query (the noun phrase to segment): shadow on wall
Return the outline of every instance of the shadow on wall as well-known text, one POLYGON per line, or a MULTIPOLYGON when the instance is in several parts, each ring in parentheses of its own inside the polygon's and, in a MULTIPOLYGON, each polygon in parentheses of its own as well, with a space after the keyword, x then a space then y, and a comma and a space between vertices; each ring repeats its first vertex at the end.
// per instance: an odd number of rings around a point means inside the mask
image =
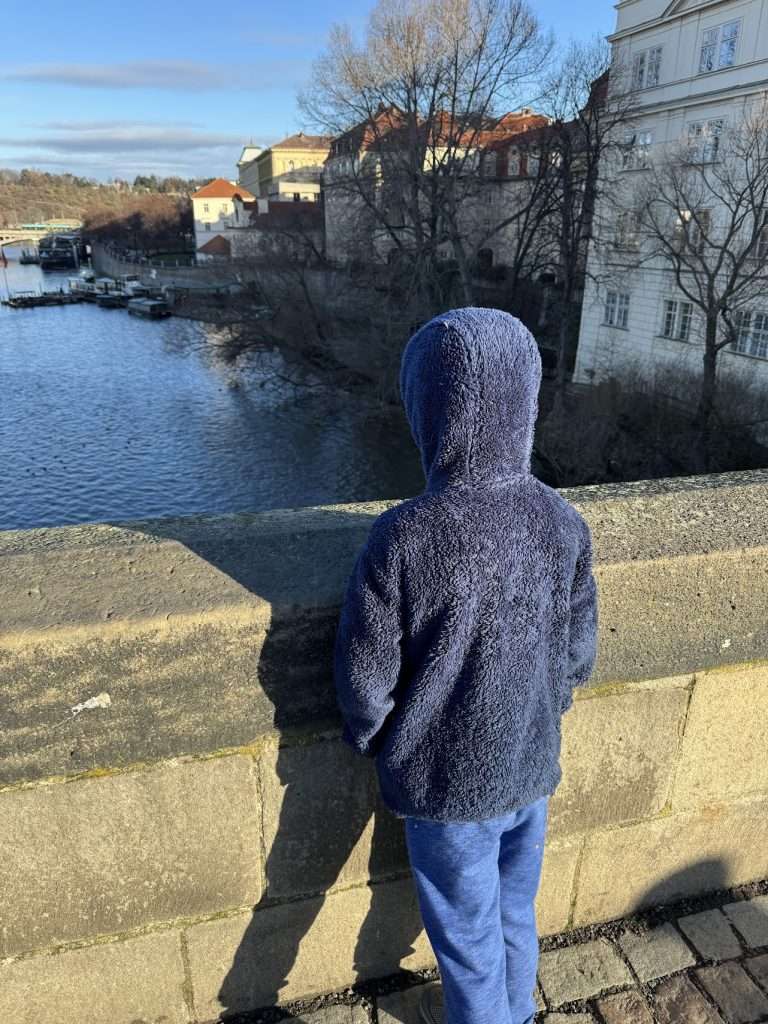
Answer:
POLYGON ((643 893, 637 900, 633 912, 660 910, 659 919, 671 916, 664 912, 667 906, 676 904, 688 897, 696 898, 708 894, 713 894, 728 889, 733 883, 728 879, 728 864, 721 858, 710 858, 694 862, 662 879, 643 893))
MULTIPOLYGON (((408 874, 403 824, 381 804, 373 762, 358 756, 338 739, 304 745, 280 745, 274 770, 283 796, 277 821, 270 824, 270 809, 279 801, 266 797, 265 832, 273 832, 266 863, 265 889, 218 991, 222 1019, 291 999, 283 991, 301 945, 322 910, 328 891, 338 882, 352 854, 356 880, 366 872, 353 851, 366 829, 371 831, 368 874, 375 883, 356 891, 363 900, 370 894, 370 903, 355 943, 354 967, 358 981, 397 972, 401 960, 413 952, 412 944, 423 928, 416 901, 396 887, 375 884, 376 879, 408 874)), ((350 526, 359 526, 361 545, 372 521, 370 515, 313 509, 314 545, 325 543, 325 553, 310 561, 292 546, 300 538, 281 538, 283 550, 255 551, 231 543, 231 533, 194 529, 194 519, 155 521, 144 531, 153 538, 175 540, 257 596, 271 603, 273 617, 252 674, 274 707, 274 729, 280 734, 305 721, 339 720, 332 678, 332 651, 337 615, 308 619, 309 625, 297 634, 296 593, 291 594, 289 582, 303 561, 305 571, 326 573, 318 588, 333 586, 336 599, 339 580, 351 573, 350 526), (327 691, 318 694, 317 678, 328 678, 327 691), (315 666, 310 674, 296 669, 308 664, 315 666)), ((304 594, 315 591, 305 572, 302 582, 304 594)), ((322 927, 324 942, 333 941, 334 928, 322 927)), ((343 920, 344 909, 337 911, 333 920, 343 920)), ((344 936, 335 936, 344 953, 344 936)), ((309 953, 302 981, 313 957, 309 953)), ((311 974, 303 988, 312 989, 311 974)))

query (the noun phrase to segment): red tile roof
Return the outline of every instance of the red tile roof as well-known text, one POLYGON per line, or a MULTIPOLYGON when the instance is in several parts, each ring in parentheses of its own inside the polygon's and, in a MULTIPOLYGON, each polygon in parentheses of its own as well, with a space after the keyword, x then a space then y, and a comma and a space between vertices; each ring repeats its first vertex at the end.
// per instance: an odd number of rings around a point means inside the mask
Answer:
POLYGON ((230 199, 236 195, 240 196, 243 200, 251 200, 255 198, 248 190, 238 185, 234 185, 228 180, 221 178, 216 178, 193 193, 192 199, 215 198, 223 198, 230 199))
POLYGON ((216 235, 196 251, 210 255, 218 255, 231 256, 231 246, 229 240, 220 235, 216 235))
MULTIPOLYGON (((486 117, 473 122, 473 118, 444 111, 436 111, 430 122, 421 126, 421 130, 430 132, 430 145, 467 145, 479 147, 491 147, 529 130, 547 125, 550 119, 527 108, 520 111, 512 111, 498 118, 486 117)), ((398 145, 399 137, 406 133, 407 116, 396 107, 382 107, 370 121, 363 122, 339 136, 334 142, 331 153, 331 158, 356 150, 373 148, 377 144, 398 145)))

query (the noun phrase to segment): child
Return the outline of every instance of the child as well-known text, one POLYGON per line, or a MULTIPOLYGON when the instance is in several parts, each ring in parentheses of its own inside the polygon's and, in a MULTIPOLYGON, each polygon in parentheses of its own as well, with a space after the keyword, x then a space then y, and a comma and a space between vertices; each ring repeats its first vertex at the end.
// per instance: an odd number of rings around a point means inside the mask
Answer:
POLYGON ((495 309, 463 308, 433 318, 412 337, 401 359, 401 395, 426 476, 424 493, 381 514, 374 523, 348 585, 336 638, 335 677, 345 741, 361 754, 375 759, 383 801, 405 824, 407 847, 424 925, 439 965, 442 986, 427 986, 420 1011, 429 1024, 445 1019, 446 1024, 528 1024, 535 1015, 534 989, 538 955, 534 900, 539 883, 549 798, 560 781, 561 714, 572 704, 572 689, 589 679, 595 656, 597 608, 589 528, 566 499, 531 475, 530 462, 541 375, 540 355, 533 337, 517 318, 495 309))

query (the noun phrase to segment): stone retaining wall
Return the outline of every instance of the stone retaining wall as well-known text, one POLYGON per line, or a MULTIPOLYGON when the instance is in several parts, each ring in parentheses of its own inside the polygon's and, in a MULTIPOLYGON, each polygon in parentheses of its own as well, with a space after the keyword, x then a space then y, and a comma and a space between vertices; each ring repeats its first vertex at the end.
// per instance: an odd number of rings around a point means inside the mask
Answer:
POLYGON ((244 268, 228 263, 214 263, 173 266, 158 260, 133 261, 121 258, 105 246, 94 243, 92 247, 92 265, 97 274, 117 278, 126 275, 137 274, 143 284, 158 287, 165 285, 179 288, 208 289, 233 285, 248 278, 243 276, 244 268))
MULTIPOLYGON (((432 963, 407 868, 401 825, 379 803, 373 764, 342 745, 330 672, 330 652, 343 585, 372 520, 385 503, 2 533, 0 772, 0 1016, 17 1024, 115 1024, 205 1022, 228 1013, 332 990, 354 981, 432 963), (100 706, 76 708, 101 693, 100 706)), ((569 491, 593 527, 601 616, 599 666, 564 721, 563 782, 554 799, 539 914, 545 934, 619 916, 639 907, 768 876, 768 728, 764 711, 768 697, 768 471, 569 491)))

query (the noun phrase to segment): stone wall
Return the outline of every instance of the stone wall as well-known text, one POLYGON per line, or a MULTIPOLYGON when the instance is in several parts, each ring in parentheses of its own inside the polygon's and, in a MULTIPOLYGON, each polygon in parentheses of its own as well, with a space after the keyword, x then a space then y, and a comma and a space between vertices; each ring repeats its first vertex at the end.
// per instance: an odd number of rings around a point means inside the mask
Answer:
MULTIPOLYGON (((329 657, 343 585, 379 504, 32 530, 0 534, 3 575, 0 654, 4 698, 0 710, 0 1016, 17 1024, 115 1024, 205 1022, 224 1014, 343 987, 352 981, 431 964, 407 867, 401 824, 379 804, 373 766, 340 743, 329 657), (103 693, 96 707, 77 707, 103 693)), ((601 618, 599 662, 590 688, 581 692, 564 722, 563 782, 555 798, 538 911, 545 934, 619 916, 639 907, 768 876, 768 728, 764 711, 768 694, 768 471, 569 491, 593 527, 601 618)))
POLYGON ((200 289, 207 290, 212 288, 232 286, 252 278, 253 274, 247 274, 247 268, 227 262, 218 263, 211 261, 204 264, 184 266, 173 266, 158 260, 133 261, 121 258, 105 246, 94 244, 92 248, 92 264, 96 274, 117 278, 126 275, 137 275, 143 284, 156 287, 167 286, 177 288, 200 289))

